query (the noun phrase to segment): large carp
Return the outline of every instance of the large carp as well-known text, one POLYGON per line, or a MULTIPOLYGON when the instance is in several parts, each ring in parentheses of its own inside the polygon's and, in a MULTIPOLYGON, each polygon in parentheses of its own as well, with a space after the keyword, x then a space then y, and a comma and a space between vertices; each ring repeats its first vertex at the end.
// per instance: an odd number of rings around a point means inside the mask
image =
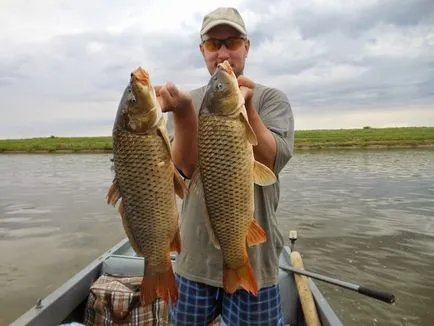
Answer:
POLYGON ((265 232, 255 219, 254 214, 254 184, 265 186, 275 182, 276 178, 273 172, 267 167, 254 159, 253 146, 257 144, 256 136, 249 123, 244 100, 235 75, 229 63, 225 61, 217 66, 216 72, 211 77, 199 111, 198 140, 198 166, 192 180, 191 187, 204 196, 207 211, 206 224, 212 240, 215 246, 221 249, 223 258, 223 284, 226 292, 233 293, 239 286, 256 295, 258 291, 257 282, 247 254, 247 247, 262 243, 267 241, 265 232), (198 187, 199 180, 203 187, 198 187))
POLYGON ((114 206, 120 198, 119 210, 124 229, 132 247, 139 256, 145 257, 144 275, 141 287, 141 302, 145 305, 153 302, 157 295, 167 302, 176 302, 178 293, 169 253, 176 250, 179 254, 181 248, 178 221, 178 212, 176 204, 176 194, 183 199, 187 189, 182 178, 172 162, 171 147, 162 112, 149 76, 148 72, 140 67, 131 73, 131 77, 124 100, 119 107, 113 129, 113 155, 115 178, 107 194, 107 201, 114 206))

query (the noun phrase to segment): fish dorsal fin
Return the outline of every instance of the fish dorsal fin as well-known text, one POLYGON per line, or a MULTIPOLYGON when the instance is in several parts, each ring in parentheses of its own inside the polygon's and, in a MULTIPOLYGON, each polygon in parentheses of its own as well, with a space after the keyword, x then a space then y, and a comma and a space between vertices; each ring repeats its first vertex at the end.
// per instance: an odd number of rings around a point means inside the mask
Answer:
POLYGON ((204 224, 208 233, 210 239, 215 248, 221 250, 220 244, 215 234, 212 227, 210 218, 207 209, 206 203, 204 199, 204 192, 203 185, 201 181, 199 169, 197 168, 194 172, 191 179, 189 188, 189 192, 193 192, 200 198, 204 201, 203 205, 204 209, 201 213, 203 216, 204 224))
POLYGON ((278 180, 273 172, 273 171, 263 164, 255 160, 254 163, 254 173, 253 171, 254 179, 254 183, 261 186, 267 186, 272 184, 276 182, 278 180))
POLYGON ((242 111, 241 109, 240 116, 240 118, 241 122, 245 125, 246 129, 246 135, 249 142, 251 144, 254 146, 256 146, 258 142, 257 143, 257 138, 255 133, 252 128, 248 120, 247 112, 246 111, 245 106, 242 111))

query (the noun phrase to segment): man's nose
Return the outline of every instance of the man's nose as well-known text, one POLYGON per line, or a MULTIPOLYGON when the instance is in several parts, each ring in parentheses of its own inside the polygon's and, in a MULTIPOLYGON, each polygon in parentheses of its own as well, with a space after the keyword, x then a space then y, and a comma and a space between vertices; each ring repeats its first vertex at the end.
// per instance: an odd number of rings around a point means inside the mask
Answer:
POLYGON ((229 51, 223 43, 222 45, 218 51, 218 58, 221 60, 225 60, 229 58, 229 51))

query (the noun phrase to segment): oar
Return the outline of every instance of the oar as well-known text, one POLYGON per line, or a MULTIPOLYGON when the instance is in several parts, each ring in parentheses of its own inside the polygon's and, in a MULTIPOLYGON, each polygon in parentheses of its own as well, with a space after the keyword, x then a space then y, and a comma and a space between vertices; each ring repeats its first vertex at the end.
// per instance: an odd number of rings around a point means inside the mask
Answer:
MULTIPOLYGON (((280 266, 278 267, 287 272, 292 272, 303 275, 326 282, 335 285, 339 286, 346 289, 352 290, 364 295, 383 301, 387 303, 395 303, 395 296, 392 294, 386 292, 368 288, 363 286, 339 280, 316 273, 315 273, 289 266, 280 266)), ((297 232, 292 230, 291 230, 289 234, 289 238, 291 242, 291 252, 294 248, 294 244, 297 239, 297 232)))
MULTIPOLYGON (((306 326, 320 326, 321 324, 311 290, 309 286, 307 277, 303 275, 294 275, 294 277, 302 309, 305 318, 306 326)), ((302 269, 304 269, 304 265, 300 253, 296 251, 291 251, 290 258, 292 266, 302 269)))
POLYGON ((335 285, 342 287, 346 289, 352 290, 364 295, 383 301, 389 303, 394 303, 395 299, 394 295, 389 293, 369 288, 359 285, 339 280, 304 270, 299 269, 289 266, 286 267, 282 266, 278 267, 287 272, 292 272, 303 275, 326 282, 335 285))

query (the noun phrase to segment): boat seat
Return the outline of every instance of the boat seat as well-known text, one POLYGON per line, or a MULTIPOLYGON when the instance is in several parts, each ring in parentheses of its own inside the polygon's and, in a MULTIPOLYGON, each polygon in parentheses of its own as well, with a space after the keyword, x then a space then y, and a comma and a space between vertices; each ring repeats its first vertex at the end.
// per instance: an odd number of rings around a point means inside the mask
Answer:
POLYGON ((108 274, 126 276, 132 277, 133 276, 143 276, 144 268, 144 259, 140 257, 126 256, 116 255, 112 255, 105 260, 102 265, 102 274, 108 274))

